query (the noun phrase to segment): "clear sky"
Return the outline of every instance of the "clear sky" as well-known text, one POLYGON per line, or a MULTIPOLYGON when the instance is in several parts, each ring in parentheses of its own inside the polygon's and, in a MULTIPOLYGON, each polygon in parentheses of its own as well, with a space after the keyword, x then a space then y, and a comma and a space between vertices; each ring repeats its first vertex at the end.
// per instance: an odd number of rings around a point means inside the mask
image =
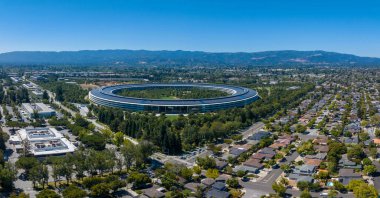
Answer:
POLYGON ((278 50, 290 49, 297 50, 321 50, 351 53, 359 55, 380 57, 380 0, 276 0, 163 0, 0 0, 0 52, 27 50, 52 50, 56 51, 90 49, 136 49, 159 50, 194 50, 218 52, 224 52, 278 50))

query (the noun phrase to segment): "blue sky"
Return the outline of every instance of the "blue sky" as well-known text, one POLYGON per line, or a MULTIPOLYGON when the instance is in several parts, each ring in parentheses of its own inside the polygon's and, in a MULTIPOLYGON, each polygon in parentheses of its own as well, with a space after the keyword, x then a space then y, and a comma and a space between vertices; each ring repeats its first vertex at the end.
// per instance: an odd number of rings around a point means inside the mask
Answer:
POLYGON ((117 0, 0 0, 0 52, 27 50, 52 50, 56 51, 90 49, 137 49, 160 50, 195 50, 217 52, 258 51, 291 49, 296 50, 323 50, 357 54, 358 55, 380 57, 380 1, 376 0, 346 1, 336 0, 229 0, 117 0))

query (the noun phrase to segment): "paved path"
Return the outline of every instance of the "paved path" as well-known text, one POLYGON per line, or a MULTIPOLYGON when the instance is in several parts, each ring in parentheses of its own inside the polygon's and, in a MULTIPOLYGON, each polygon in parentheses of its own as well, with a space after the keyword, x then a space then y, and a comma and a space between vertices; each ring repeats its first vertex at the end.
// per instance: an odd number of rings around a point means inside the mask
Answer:
MULTIPOLYGON (((50 91, 46 90, 50 98, 53 99, 53 103, 57 104, 60 107, 71 114, 74 118, 77 113, 63 105, 61 102, 55 100, 54 94, 50 91)), ((96 119, 92 119, 85 117, 84 117, 87 121, 92 123, 93 124, 94 124, 96 130, 100 131, 100 130, 108 128, 108 127, 97 122, 96 119)), ((139 143, 134 139, 128 136, 125 136, 125 139, 129 140, 131 142, 136 145, 139 143)))
POLYGON ((377 168, 377 172, 373 178, 375 188, 379 190, 380 190, 380 163, 378 161, 374 160, 373 163, 376 167, 377 168))
POLYGON ((243 135, 243 139, 246 139, 253 134, 258 132, 266 125, 262 122, 257 122, 255 123, 247 129, 246 129, 240 133, 243 135))

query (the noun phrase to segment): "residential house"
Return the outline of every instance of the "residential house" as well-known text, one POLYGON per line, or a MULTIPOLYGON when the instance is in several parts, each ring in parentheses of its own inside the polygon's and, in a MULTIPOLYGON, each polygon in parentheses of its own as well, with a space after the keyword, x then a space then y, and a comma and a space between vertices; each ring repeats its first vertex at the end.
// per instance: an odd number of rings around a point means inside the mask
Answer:
POLYGON ((313 165, 309 165, 303 164, 305 165, 295 167, 293 170, 293 174, 297 174, 303 176, 310 176, 315 172, 316 168, 317 167, 313 165))
POLYGON ((321 153, 327 153, 329 151, 329 147, 326 145, 314 145, 313 148, 317 151, 321 153))
POLYGON ((274 159, 272 158, 276 155, 274 154, 266 154, 260 153, 256 153, 252 155, 251 158, 255 159, 268 161, 269 160, 274 159))
POLYGON ((208 187, 213 185, 215 182, 215 180, 211 178, 206 178, 201 180, 201 184, 202 184, 208 187))
POLYGON ((361 165, 348 159, 347 154, 343 154, 342 157, 339 162, 338 165, 340 168, 357 169, 361 169, 362 167, 361 165))
POLYGON ((146 189, 142 190, 144 195, 150 198, 160 198, 165 197, 165 194, 162 192, 158 190, 154 187, 153 187, 146 189))
POLYGON ((313 183, 314 181, 313 177, 309 176, 301 176, 297 174, 289 174, 288 178, 289 180, 289 185, 294 186, 292 187, 296 187, 298 182, 303 181, 303 182, 305 181, 306 182, 313 183))
POLYGON ((230 197, 230 193, 225 191, 222 191, 212 188, 206 192, 206 198, 228 198, 230 197))
POLYGON ((219 170, 223 170, 228 164, 228 163, 222 160, 215 159, 217 160, 215 160, 216 164, 216 168, 219 170))
POLYGON ((258 174, 259 170, 258 168, 242 165, 238 165, 234 167, 233 170, 235 172, 242 171, 256 174, 257 172, 258 174))
POLYGON ((362 177, 360 173, 358 173, 354 172, 354 169, 347 169, 343 168, 339 170, 339 180, 343 185, 347 185, 351 180, 357 180, 362 179, 362 177))
POLYGON ((252 158, 243 163, 244 167, 245 166, 253 167, 259 169, 263 168, 263 166, 260 162, 260 160, 252 158))
POLYGON ((260 141, 262 139, 270 136, 270 132, 262 131, 260 131, 248 137, 249 140, 253 140, 260 141))
POLYGON ((227 189, 226 184, 223 182, 215 182, 212 186, 212 188, 222 191, 228 190, 227 189))
POLYGON ((184 185, 184 188, 189 190, 193 192, 197 192, 198 188, 204 189, 205 187, 203 184, 199 183, 195 183, 191 182, 193 183, 188 183, 184 185))

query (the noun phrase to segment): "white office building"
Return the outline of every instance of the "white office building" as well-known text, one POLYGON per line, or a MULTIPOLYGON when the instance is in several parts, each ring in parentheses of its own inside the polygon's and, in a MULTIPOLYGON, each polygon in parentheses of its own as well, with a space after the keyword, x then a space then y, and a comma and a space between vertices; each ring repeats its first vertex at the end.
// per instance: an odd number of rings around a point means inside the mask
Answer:
POLYGON ((60 155, 73 152, 77 149, 73 144, 54 128, 34 128, 32 129, 22 129, 17 131, 16 134, 10 137, 10 143, 14 145, 18 151, 22 151, 26 149, 28 153, 32 154, 34 156, 39 156, 60 155))
POLYGON ((54 109, 53 109, 49 106, 43 103, 22 103, 22 108, 25 112, 29 118, 34 118, 37 113, 38 117, 39 118, 48 118, 56 115, 56 113, 54 109))

